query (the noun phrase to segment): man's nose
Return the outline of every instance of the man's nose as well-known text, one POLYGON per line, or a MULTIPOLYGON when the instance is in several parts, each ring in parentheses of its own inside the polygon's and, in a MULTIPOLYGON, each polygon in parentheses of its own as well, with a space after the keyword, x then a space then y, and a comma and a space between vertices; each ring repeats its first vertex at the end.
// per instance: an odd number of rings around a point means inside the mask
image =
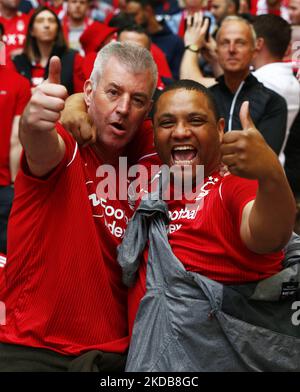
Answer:
POLYGON ((229 45, 229 50, 230 52, 234 52, 236 48, 235 45, 235 43, 234 42, 230 42, 229 45))
POLYGON ((184 140, 190 137, 191 135, 191 131, 189 127, 186 124, 178 123, 175 127, 172 134, 173 138, 179 140, 184 140))
POLYGON ((122 95, 119 99, 117 105, 116 111, 121 114, 124 115, 128 114, 130 107, 130 97, 126 95, 122 95))

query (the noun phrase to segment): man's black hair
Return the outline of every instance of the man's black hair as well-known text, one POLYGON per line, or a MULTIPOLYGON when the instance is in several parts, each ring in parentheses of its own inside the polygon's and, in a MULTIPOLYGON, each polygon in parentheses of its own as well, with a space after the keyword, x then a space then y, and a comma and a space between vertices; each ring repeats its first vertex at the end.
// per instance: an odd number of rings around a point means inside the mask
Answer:
POLYGON ((281 17, 277 15, 271 14, 257 16, 254 20, 253 26, 257 36, 257 38, 263 38, 265 42, 267 48, 272 55, 277 58, 281 60, 284 56, 290 42, 292 30, 290 24, 281 17))
POLYGON ((151 42, 151 38, 150 36, 144 27, 140 25, 136 24, 130 24, 132 25, 128 25, 123 28, 119 30, 117 34, 118 36, 119 37, 122 32, 135 32, 141 34, 145 34, 149 39, 151 42))
POLYGON ((119 12, 119 13, 113 16, 110 20, 108 24, 110 27, 114 27, 118 29, 119 30, 134 24, 134 18, 130 15, 127 14, 123 12, 119 12))
POLYGON ((2 23, 0 23, 0 36, 3 36, 4 34, 4 27, 2 23))
POLYGON ((237 15, 238 14, 240 6, 240 0, 232 0, 230 1, 234 4, 237 15))
POLYGON ((162 91, 157 95, 157 97, 154 102, 153 109, 153 118, 155 114, 157 109, 157 103, 162 95, 167 92, 182 89, 189 91, 195 91, 199 92, 205 96, 207 98, 209 106, 212 110, 214 114, 216 120, 219 120, 220 116, 217 107, 215 99, 210 90, 201 84, 195 81, 187 79, 184 79, 177 81, 169 85, 162 91))
POLYGON ((135 2, 139 4, 144 8, 147 6, 151 6, 153 9, 159 4, 159 0, 126 0, 126 3, 133 2, 135 2))

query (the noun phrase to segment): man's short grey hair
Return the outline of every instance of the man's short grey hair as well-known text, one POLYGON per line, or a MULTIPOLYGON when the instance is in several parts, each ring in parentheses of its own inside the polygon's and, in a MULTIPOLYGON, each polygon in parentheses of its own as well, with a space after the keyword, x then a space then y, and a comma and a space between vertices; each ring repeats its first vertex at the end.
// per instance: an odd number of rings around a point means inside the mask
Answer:
POLYGON ((223 19, 222 23, 216 35, 216 39, 218 42, 219 33, 222 26, 224 24, 227 22, 236 21, 234 22, 239 22, 243 23, 248 26, 251 32, 253 43, 254 48, 256 45, 257 36, 255 31, 251 23, 250 23, 245 19, 239 16, 235 15, 230 15, 223 19))
POLYGON ((153 87, 152 96, 156 88, 158 75, 157 72, 157 67, 149 50, 146 49, 136 44, 125 42, 111 42, 105 46, 98 52, 90 78, 94 89, 95 89, 103 73, 105 67, 110 58, 113 57, 128 69, 134 73, 141 73, 150 70, 153 80, 153 87))

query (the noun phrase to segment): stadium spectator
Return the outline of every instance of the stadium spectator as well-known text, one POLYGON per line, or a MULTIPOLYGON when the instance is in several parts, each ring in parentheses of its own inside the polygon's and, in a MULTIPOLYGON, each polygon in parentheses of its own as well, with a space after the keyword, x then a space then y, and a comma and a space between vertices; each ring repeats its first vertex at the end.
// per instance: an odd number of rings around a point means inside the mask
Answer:
POLYGON ((12 56, 22 52, 24 47, 29 19, 29 15, 18 12, 18 7, 20 3, 20 0, 0 0, 0 23, 2 23, 4 27, 5 33, 3 39, 6 45, 6 50, 7 56, 12 56))
POLYGON ((165 22, 159 23, 156 19, 152 1, 153 0, 127 0, 126 13, 134 17, 135 23, 143 26, 151 37, 152 42, 158 46, 165 54, 173 76, 175 79, 179 79, 179 68, 184 49, 183 42, 177 35, 173 34, 166 24, 165 22))
POLYGON ((85 101, 91 118, 97 129, 97 141, 93 147, 79 148, 74 140, 61 125, 57 124, 67 93, 65 87, 59 84, 60 72, 60 61, 56 56, 50 60, 49 79, 36 88, 22 118, 20 130, 20 138, 25 151, 16 183, 16 193, 9 225, 8 257, 5 269, 6 287, 1 296, 8 310, 6 326, 0 326, 0 369, 13 371, 63 371, 70 370, 117 371, 123 368, 128 342, 127 315, 127 292, 121 281, 121 272, 116 260, 116 250, 131 213, 127 200, 122 201, 99 193, 98 186, 100 179, 95 172, 103 164, 117 165, 120 155, 127 156, 129 161, 135 163, 143 157, 139 154, 148 147, 153 150, 152 144, 148 145, 145 132, 140 134, 141 140, 137 137, 151 103, 151 97, 156 84, 156 66, 148 51, 135 45, 116 43, 111 43, 99 52, 91 78, 85 84, 85 101), (131 140, 135 147, 127 148, 131 140))
MULTIPOLYGON (((21 147, 18 136, 19 120, 24 108, 30 97, 30 86, 28 81, 17 73, 7 68, 5 64, 0 64, 0 112, 1 116, 0 129, 0 218, 0 253, 6 254, 7 242, 7 223, 12 204, 14 192, 13 186, 18 169, 21 152, 21 147)), ((0 34, 0 44, 2 41, 2 34, 0 34)))
POLYGON ((217 60, 223 70, 224 74, 216 79, 203 77, 198 66, 198 53, 203 44, 207 25, 202 25, 201 16, 187 31, 185 37, 185 44, 191 49, 185 51, 181 68, 181 77, 193 79, 207 86, 211 86, 211 90, 216 100, 220 113, 225 119, 225 132, 241 128, 239 113, 242 102, 247 99, 250 103, 250 112, 256 126, 262 134, 267 142, 278 155, 281 151, 286 132, 287 112, 287 106, 284 98, 273 91, 263 86, 250 72, 250 68, 256 49, 256 37, 253 28, 245 19, 235 16, 227 17, 223 22, 217 34, 217 60))
POLYGON ((17 71, 28 79, 31 83, 32 88, 38 86, 43 80, 47 78, 50 56, 57 55, 61 58, 62 64, 61 75, 62 83, 67 89, 69 94, 76 92, 83 92, 84 79, 82 71, 82 58, 77 51, 67 48, 64 38, 60 22, 55 13, 46 7, 42 6, 35 10, 30 19, 26 39, 25 48, 23 53, 14 57, 13 61, 17 71))

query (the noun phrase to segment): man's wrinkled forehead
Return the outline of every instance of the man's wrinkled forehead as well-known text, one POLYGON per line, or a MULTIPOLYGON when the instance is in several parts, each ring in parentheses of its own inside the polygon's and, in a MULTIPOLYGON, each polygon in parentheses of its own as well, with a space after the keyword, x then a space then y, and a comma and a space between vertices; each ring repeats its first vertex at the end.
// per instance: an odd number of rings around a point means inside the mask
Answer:
POLYGON ((249 26, 245 20, 245 22, 241 21, 227 21, 225 20, 222 24, 217 34, 216 38, 218 44, 221 40, 234 38, 238 39, 239 38, 249 41, 253 42, 253 39, 250 24, 249 26))
POLYGON ((103 71, 98 84, 102 87, 106 88, 110 86, 118 86, 121 90, 125 90, 130 92, 140 94, 146 96, 149 100, 151 97, 153 81, 153 77, 149 69, 138 71, 133 70, 131 66, 117 59, 112 56, 107 63, 103 66, 103 71))

